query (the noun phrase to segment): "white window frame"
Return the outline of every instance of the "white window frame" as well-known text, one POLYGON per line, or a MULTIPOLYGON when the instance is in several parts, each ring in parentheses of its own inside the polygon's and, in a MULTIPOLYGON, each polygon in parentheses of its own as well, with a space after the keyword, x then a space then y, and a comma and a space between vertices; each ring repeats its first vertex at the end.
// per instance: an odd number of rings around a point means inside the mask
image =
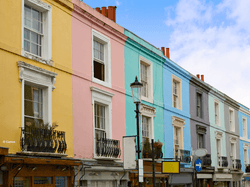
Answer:
POLYGON ((175 128, 180 128, 180 138, 179 149, 184 149, 184 140, 183 133, 183 129, 185 126, 185 120, 176 116, 172 116, 172 120, 173 132, 173 139, 174 155, 175 153, 175 128))
MULTIPOLYGON (((141 129, 140 133, 142 136, 142 116, 148 117, 149 119, 149 141, 151 144, 151 139, 154 139, 154 119, 156 111, 156 109, 155 108, 141 103, 140 106, 140 129, 141 129)), ((141 144, 142 142, 142 137, 141 139, 141 144)))
POLYGON ((96 83, 104 86, 110 88, 112 87, 111 82, 111 45, 110 38, 109 38, 106 36, 93 29, 92 30, 92 44, 91 48, 92 52, 92 81, 96 83), (94 77, 94 40, 95 40, 103 44, 104 44, 104 81, 98 79, 94 77))
POLYGON ((24 121, 24 93, 25 83, 27 83, 43 89, 43 119, 44 123, 48 123, 52 126, 52 90, 56 88, 54 86, 56 79, 57 74, 53 72, 44 69, 28 64, 24 62, 19 61, 17 62, 19 69, 19 81, 22 82, 22 92, 21 96, 22 102, 22 127, 24 127, 25 126, 24 121))
POLYGON ((243 134, 243 138, 245 139, 248 139, 247 132, 247 119, 244 115, 242 118, 243 134), (245 120, 245 124, 244 122, 245 120))
POLYGON ((214 100, 214 105, 215 119, 215 125, 221 126, 220 125, 220 102, 216 100, 214 100), (218 112, 217 110, 218 114, 216 114, 216 109, 215 107, 216 103, 218 106, 218 112), (216 120, 216 115, 218 116, 218 123, 216 120))
POLYGON ((94 104, 97 103, 101 104, 101 105, 105 106, 105 124, 106 138, 111 139, 112 139, 112 98, 114 95, 114 94, 96 87, 91 86, 90 89, 92 92, 92 101, 93 127, 93 152, 94 158, 101 158, 97 156, 95 152, 95 130, 95 113, 94 104))
POLYGON ((249 159, 248 155, 249 145, 248 143, 243 143, 243 148, 244 160, 244 164, 246 164, 244 165, 249 164, 249 159), (247 155, 245 155, 245 150, 246 152, 247 155), (247 159, 248 160, 245 160, 245 156, 247 159))
POLYGON ((203 94, 202 93, 197 91, 196 94, 196 115, 197 117, 202 119, 203 117, 203 109, 202 111, 203 105, 202 103, 203 99, 203 94), (198 104, 198 95, 200 95, 200 104, 199 106, 198 104), (198 116, 198 105, 200 110, 200 116, 198 116))
POLYGON ((223 133, 219 131, 215 131, 216 146, 216 153, 217 157, 220 156, 222 156, 223 155, 222 150, 222 143, 223 133), (220 140, 220 149, 219 151, 217 145, 217 140, 220 140), (220 152, 220 155, 218 155, 218 151, 220 152))
POLYGON ((147 66, 147 76, 148 80, 147 81, 148 87, 147 91, 148 97, 142 96, 141 95, 141 99, 150 103, 153 103, 153 63, 149 60, 141 56, 139 56, 139 79, 141 83, 141 64, 143 64, 147 66))
POLYGON ((233 108, 229 107, 229 127, 230 131, 235 132, 235 113, 233 108), (232 116, 231 115, 232 112, 232 116), (230 118, 232 117, 232 119, 230 118))
POLYGON ((21 55, 27 58, 35 60, 52 66, 53 65, 52 56, 52 7, 49 5, 40 0, 22 0, 22 14, 21 27, 22 25, 21 34, 21 55), (41 12, 42 14, 43 24, 43 28, 42 47, 42 56, 38 56, 24 50, 24 6, 25 4, 41 12))
POLYGON ((174 106, 174 99, 173 86, 173 82, 177 82, 178 84, 178 92, 179 90, 178 95, 178 104, 177 109, 182 110, 182 79, 181 79, 178 77, 174 75, 172 75, 172 89, 171 87, 172 91, 172 107, 176 108, 174 106))

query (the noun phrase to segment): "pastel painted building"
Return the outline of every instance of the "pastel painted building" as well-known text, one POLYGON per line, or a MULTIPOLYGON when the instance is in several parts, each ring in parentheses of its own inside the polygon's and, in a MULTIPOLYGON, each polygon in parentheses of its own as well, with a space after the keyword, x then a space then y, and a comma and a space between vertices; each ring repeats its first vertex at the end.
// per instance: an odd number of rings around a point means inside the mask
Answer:
POLYGON ((248 108, 243 105, 239 104, 239 107, 240 105, 238 116, 240 117, 238 118, 239 124, 240 143, 240 151, 241 169, 244 173, 242 177, 242 186, 247 187, 249 187, 250 179, 250 170, 249 159, 250 153, 249 155, 250 133, 250 113, 249 108, 248 108))
POLYGON ((181 162, 180 174, 173 174, 169 175, 169 180, 168 182, 170 186, 181 185, 192 186, 193 181, 192 177, 194 169, 190 168, 191 164, 191 144, 190 113, 189 82, 191 78, 188 72, 169 59, 169 54, 167 49, 167 57, 165 62, 163 66, 163 90, 164 112, 164 137, 165 145, 164 154, 165 158, 172 158, 181 162))
MULTIPOLYGON (((190 117, 191 137, 191 141, 192 151, 196 151, 198 149, 207 149, 207 155, 199 158, 202 162, 202 170, 197 174, 198 182, 198 186, 206 186, 212 184, 212 177, 211 173, 215 172, 211 165, 211 156, 210 133, 209 113, 208 106, 208 94, 210 90, 209 85, 204 82, 204 75, 201 75, 201 80, 198 73, 197 77, 190 74, 191 78, 190 83, 189 93, 190 101, 190 111, 191 119, 190 117)), ((198 157, 193 157, 194 162, 198 157)))
POLYGON ((210 131, 211 151, 212 165, 215 169, 213 176, 213 181, 215 186, 223 186, 240 185, 240 179, 242 175, 240 163, 239 139, 238 112, 238 108, 237 103, 226 95, 212 87, 209 93, 209 107, 210 131))
MULTIPOLYGON (((76 181, 75 185, 88 186, 116 186, 120 183, 120 179, 123 175, 122 154, 122 137, 126 135, 125 107, 124 70, 124 47, 126 38, 123 28, 113 21, 110 16, 115 16, 115 7, 102 8, 103 14, 100 13, 100 9, 96 8, 96 10, 90 7, 79 0, 71 0, 74 5, 74 9, 72 15, 72 67, 73 71, 72 75, 73 101, 73 151, 75 158, 82 159, 82 170, 77 173, 76 181), (108 18, 105 16, 109 14, 108 18)), ((121 182, 124 186, 129 178, 126 174, 121 182)))
POLYGON ((0 21, 5 27, 1 29, 0 40, 0 83, 3 89, 0 95, 0 112, 1 118, 0 141, 0 186, 6 186, 6 187, 23 185, 26 186, 33 186, 41 181, 40 185, 56 186, 59 182, 63 185, 73 186, 73 165, 79 165, 73 157, 73 137, 72 94, 72 60, 71 19, 73 4, 70 2, 59 0, 54 1, 40 0, 11 0, 7 1, 0 1, 0 10, 1 14, 0 21))
MULTIPOLYGON (((147 151, 146 148, 144 149, 147 138, 151 143, 151 139, 164 143, 164 130, 163 111, 163 88, 162 84, 163 78, 163 72, 162 68, 165 60, 162 51, 145 41, 141 38, 137 36, 132 32, 125 29, 125 35, 128 37, 125 43, 125 86, 126 94, 125 98, 126 102, 126 136, 133 136, 137 135, 135 112, 136 106, 133 102, 130 84, 134 82, 137 75, 139 81, 143 83, 142 94, 142 100, 140 106, 140 126, 139 131, 141 144, 140 148, 142 151, 142 156, 145 160, 144 161, 144 169, 148 163, 152 167, 152 161, 148 160, 145 155, 147 151)), ((137 182, 137 177, 131 172, 130 178, 133 187, 137 182)), ((164 179, 160 177, 156 174, 156 184, 165 183, 164 179)), ((152 181, 152 177, 144 176, 144 180, 152 181)), ((164 144, 163 145, 162 150, 164 150, 164 144)), ((150 158, 150 152, 149 155, 150 158)))

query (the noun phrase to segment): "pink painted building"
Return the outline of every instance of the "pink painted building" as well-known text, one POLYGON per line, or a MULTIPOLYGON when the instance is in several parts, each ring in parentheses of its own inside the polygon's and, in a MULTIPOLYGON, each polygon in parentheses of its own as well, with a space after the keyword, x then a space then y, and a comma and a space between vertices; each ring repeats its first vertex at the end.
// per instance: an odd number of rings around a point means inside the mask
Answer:
MULTIPOLYGON (((118 186, 120 179, 123 175, 122 154, 122 137, 126 135, 125 108, 124 63, 124 48, 126 37, 124 34, 124 28, 115 23, 115 19, 116 7, 103 7, 102 10, 98 9, 93 9, 79 0, 71 0, 74 5, 74 9, 72 15, 72 61, 73 75, 72 77, 73 87, 73 149, 74 157, 82 159, 83 165, 83 170, 78 172, 77 181, 83 186, 118 186)), ((129 180, 126 172, 121 183, 125 184, 129 180)))

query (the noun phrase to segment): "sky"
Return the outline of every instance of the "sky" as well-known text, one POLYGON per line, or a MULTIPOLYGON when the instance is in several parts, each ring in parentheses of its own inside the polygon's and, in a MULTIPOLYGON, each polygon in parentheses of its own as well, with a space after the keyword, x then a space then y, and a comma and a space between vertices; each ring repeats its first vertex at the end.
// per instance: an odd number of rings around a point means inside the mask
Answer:
POLYGON ((170 47, 170 59, 194 75, 199 74, 204 74, 205 83, 206 82, 235 100, 249 108, 250 106, 250 13, 249 9, 250 5, 250 0, 154 0, 143 0, 81 0, 85 3, 92 7, 113 6, 117 6, 117 23, 123 27, 129 30, 158 48, 163 47, 170 47))

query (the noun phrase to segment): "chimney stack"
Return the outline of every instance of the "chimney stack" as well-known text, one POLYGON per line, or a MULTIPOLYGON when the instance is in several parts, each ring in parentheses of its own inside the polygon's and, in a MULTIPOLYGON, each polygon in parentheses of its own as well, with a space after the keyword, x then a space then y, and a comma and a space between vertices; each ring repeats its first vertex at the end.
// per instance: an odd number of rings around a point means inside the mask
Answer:
POLYGON ((165 55, 165 47, 161 47, 161 49, 163 53, 164 57, 165 55))
POLYGON ((170 55, 169 48, 166 48, 166 57, 170 59, 170 55))
POLYGON ((116 8, 118 7, 114 6, 108 6, 108 10, 106 7, 102 7, 102 9, 98 8, 100 7, 95 8, 95 10, 111 20, 115 22, 116 22, 116 8))
POLYGON ((204 83, 204 75, 201 75, 201 79, 204 83))
POLYGON ((200 79, 200 75, 199 74, 195 75, 198 76, 196 77, 200 79))

